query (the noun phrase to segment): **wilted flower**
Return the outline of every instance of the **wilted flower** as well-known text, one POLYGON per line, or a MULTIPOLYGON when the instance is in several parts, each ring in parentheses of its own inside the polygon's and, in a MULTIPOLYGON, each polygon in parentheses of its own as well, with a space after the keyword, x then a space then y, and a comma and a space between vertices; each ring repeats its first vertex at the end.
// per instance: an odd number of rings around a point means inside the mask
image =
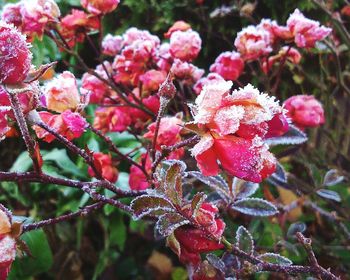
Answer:
POLYGON ((106 55, 113 56, 117 55, 121 50, 122 49, 124 44, 124 40, 123 37, 118 35, 114 36, 110 34, 107 34, 104 38, 102 42, 102 53, 106 55))
POLYGON ((258 29, 257 27, 250 25, 238 33, 236 38, 234 44, 238 51, 242 56, 246 60, 254 60, 259 58, 268 54, 273 50, 270 44, 270 36, 269 32, 263 29, 258 29))
POLYGON ((170 41, 170 48, 169 50, 171 55, 175 58, 180 59, 184 61, 191 61, 195 59, 198 55, 201 49, 201 45, 202 41, 198 33, 192 30, 185 31, 176 31, 171 34, 170 41))
POLYGON ((3 6, 1 15, 1 19, 5 22, 9 24, 12 24, 20 30, 23 23, 23 21, 21 11, 22 2, 17 2, 19 3, 9 3, 3 6))
POLYGON ((297 95, 289 98, 284 102, 284 107, 287 111, 287 115, 300 129, 304 129, 307 127, 316 127, 322 124, 324 124, 325 120, 324 115, 324 111, 321 103, 317 100, 316 100, 314 96, 310 95, 297 95))
POLYGON ((0 83, 9 84, 14 84, 19 83, 24 81, 30 69, 32 56, 29 50, 25 37, 20 33, 12 26, 0 20, 0 83))
POLYGON ((75 111, 78 107, 81 101, 80 95, 78 90, 76 78, 71 72, 66 71, 61 74, 45 85, 44 92, 46 99, 46 105, 49 110, 52 110, 60 113, 69 110, 75 111))
POLYGON ((215 63, 210 66, 210 71, 218 74, 227 80, 233 80, 231 81, 237 80, 237 79, 241 74, 243 70, 244 66, 244 62, 239 53, 235 52, 236 51, 228 52, 229 51, 222 53, 216 58, 215 63))
MULTIPOLYGON (((43 122, 60 134, 69 140, 74 140, 72 139, 79 138, 83 134, 88 125, 86 121, 80 114, 71 112, 72 111, 68 110, 60 114, 56 115, 45 111, 39 112, 39 114, 43 122)), ((44 129, 38 126, 33 126, 34 129, 38 137, 49 143, 53 141, 55 137, 44 129)))
POLYGON ((99 15, 100 14, 104 14, 109 13, 116 9, 120 1, 121 0, 81 0, 81 5, 91 13, 99 15))
MULTIPOLYGON (((99 153, 94 153, 93 156, 93 162, 95 167, 102 176, 105 179, 113 183, 117 182, 118 176, 118 170, 113 165, 112 159, 111 155, 107 154, 99 153)), ((97 177, 92 167, 89 167, 88 170, 89 175, 93 177, 97 177)))

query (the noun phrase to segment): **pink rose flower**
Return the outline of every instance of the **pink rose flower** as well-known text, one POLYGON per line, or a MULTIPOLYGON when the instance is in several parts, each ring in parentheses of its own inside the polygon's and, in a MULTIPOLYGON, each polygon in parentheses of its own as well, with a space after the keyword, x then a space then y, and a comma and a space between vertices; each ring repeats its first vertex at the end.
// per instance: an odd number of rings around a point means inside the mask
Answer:
POLYGON ((110 34, 107 34, 104 38, 102 42, 102 51, 104 55, 113 56, 119 54, 122 49, 124 45, 124 40, 122 36, 117 36, 119 35, 114 36, 110 34))
POLYGON ((237 80, 237 79, 241 74, 243 70, 244 66, 244 62, 239 53, 238 53, 234 51, 230 52, 226 52, 222 53, 216 58, 215 63, 210 66, 210 71, 218 74, 227 80, 233 80, 231 81, 237 80))
POLYGON ((176 21, 169 29, 164 35, 165 38, 169 39, 171 36, 175 31, 186 31, 192 28, 191 27, 188 23, 187 23, 183 21, 179 20, 181 21, 176 21))
POLYGON ((95 117, 93 125, 96 129, 100 130, 103 132, 121 132, 126 131, 132 120, 129 111, 128 107, 100 107, 95 112, 95 117))
POLYGON ((7 84, 15 84, 20 83, 24 81, 30 69, 31 65, 32 56, 29 50, 29 46, 27 45, 26 38, 20 33, 12 26, 0 20, 0 83, 7 84))
POLYGON ((317 100, 316 100, 314 96, 310 95, 298 95, 288 98, 284 103, 284 107, 287 111, 287 115, 299 128, 303 130, 307 127, 316 127, 325 123, 324 111, 321 103, 317 100))
MULTIPOLYGON (((130 168, 129 185, 131 190, 137 191, 141 191, 147 189, 149 186, 146 176, 138 166, 132 165, 130 168)), ((151 171, 152 163, 148 155, 144 153, 141 157, 139 162, 141 163, 145 160, 145 168, 148 175, 151 171)))
POLYGON ((175 58, 180 59, 184 61, 191 61, 195 59, 198 55, 201 49, 202 42, 200 37, 198 33, 192 30, 185 31, 177 31, 173 32, 170 38, 170 48, 169 50, 171 55, 175 58))
MULTIPOLYGON (((71 141, 72 140, 80 137, 84 133, 86 128, 87 128, 88 124, 84 118, 80 114, 71 112, 72 111, 68 110, 60 114, 56 115, 45 111, 39 112, 40 118, 41 116, 42 121, 66 138, 71 141)), ((51 143, 56 137, 45 130, 37 126, 33 126, 34 129, 38 137, 42 139, 46 142, 51 143)))
POLYGON ((78 107, 81 102, 81 98, 78 90, 77 83, 75 76, 69 71, 65 71, 49 82, 45 85, 44 90, 44 94, 46 98, 46 105, 49 110, 55 111, 61 113, 67 110, 75 111, 78 107))
POLYGON ((198 81, 203 75, 204 74, 204 70, 199 68, 192 64, 187 62, 184 62, 179 59, 175 59, 173 64, 172 65, 171 70, 174 75, 177 79, 182 80, 183 83, 188 85, 192 85, 198 81))
POLYGON ((254 60, 266 55, 270 53, 272 49, 270 42, 271 40, 269 32, 263 29, 258 29, 257 27, 250 25, 238 33, 236 38, 234 44, 238 51, 241 55, 244 60, 254 60))
POLYGON ((204 86, 211 84, 215 84, 219 82, 225 81, 223 77, 216 73, 209 73, 207 77, 202 78, 196 82, 196 83, 193 87, 193 89, 198 96, 201 92, 204 86))
POLYGON ((157 92, 161 84, 165 81, 167 75, 164 71, 152 70, 149 70, 142 75, 140 76, 140 80, 142 83, 142 90, 146 92, 157 92))

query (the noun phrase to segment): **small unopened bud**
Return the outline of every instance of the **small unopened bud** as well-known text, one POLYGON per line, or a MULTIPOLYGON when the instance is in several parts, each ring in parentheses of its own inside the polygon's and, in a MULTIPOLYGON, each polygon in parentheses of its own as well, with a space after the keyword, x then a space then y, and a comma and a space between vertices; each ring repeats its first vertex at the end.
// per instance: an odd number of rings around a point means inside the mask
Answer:
POLYGON ((166 79, 161 85, 159 89, 159 93, 160 97, 163 97, 167 99, 173 99, 176 94, 177 90, 173 82, 173 75, 170 71, 166 79))

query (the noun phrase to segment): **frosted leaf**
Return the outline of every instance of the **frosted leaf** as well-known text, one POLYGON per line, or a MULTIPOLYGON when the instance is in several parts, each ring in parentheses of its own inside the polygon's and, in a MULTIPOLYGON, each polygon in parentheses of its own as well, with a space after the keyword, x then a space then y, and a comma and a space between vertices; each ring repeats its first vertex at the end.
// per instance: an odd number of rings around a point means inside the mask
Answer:
POLYGON ((245 227, 241 226, 237 229, 236 234, 236 244, 239 249, 251 255, 254 253, 254 242, 252 236, 248 230, 245 227))
POLYGON ((198 211, 205 200, 206 200, 207 196, 205 193, 201 192, 197 193, 196 193, 192 199, 191 204, 192 213, 192 217, 195 218, 197 215, 198 211))
POLYGON ((344 180, 344 176, 341 176, 338 171, 339 170, 333 169, 332 169, 328 171, 324 177, 323 184, 323 186, 332 186, 337 184, 343 181, 344 180))
POLYGON ((280 182, 287 183, 287 176, 286 172, 283 167, 278 161, 276 165, 276 171, 270 176, 272 177, 280 182))
POLYGON ((258 198, 249 198, 245 199, 239 200, 232 204, 231 208, 241 213, 253 216, 271 216, 277 214, 278 212, 277 208, 271 203, 265 200, 258 198))
POLYGON ((232 185, 232 192, 235 197, 235 199, 241 199, 246 198, 252 195, 258 190, 259 186, 259 184, 246 181, 239 179, 235 177, 233 180, 232 185))
POLYGON ((233 105, 235 106, 225 107, 223 108, 218 110, 215 115, 214 120, 216 124, 218 127, 218 132, 222 135, 226 135, 235 133, 238 129, 240 125, 240 120, 243 118, 245 111, 243 106, 237 106, 233 105))
POLYGON ((290 124, 289 127, 289 131, 285 134, 283 136, 277 137, 273 137, 265 140, 265 144, 266 143, 271 146, 280 145, 294 145, 301 144, 307 141, 308 139, 307 135, 303 132, 294 126, 290 124))
POLYGON ((325 189, 321 189, 316 192, 319 196, 323 198, 332 200, 338 202, 342 201, 340 196, 337 192, 330 190, 325 189))
POLYGON ((201 172, 195 171, 191 171, 187 174, 195 178, 203 183, 207 185, 217 193, 223 199, 227 202, 231 201, 231 197, 229 193, 229 189, 227 184, 223 179, 222 177, 218 176, 204 176, 201 172))
POLYGON ((270 263, 277 264, 285 266, 289 266, 293 264, 292 261, 285 257, 278 254, 272 253, 266 253, 259 256, 257 257, 261 260, 265 262, 270 263))
POLYGON ((162 236, 168 236, 174 232, 177 228, 190 223, 190 221, 186 219, 182 216, 180 214, 174 213, 166 213, 160 217, 156 224, 156 228, 162 236))
POLYGON ((225 271, 225 263, 217 256, 213 254, 207 254, 206 258, 211 265, 220 271, 224 273, 225 271))
POLYGON ((137 220, 147 215, 158 216, 163 214, 167 212, 174 212, 174 210, 173 206, 170 201, 165 198, 158 196, 143 195, 136 198, 132 201, 130 205, 133 211, 133 217, 136 221, 137 220))

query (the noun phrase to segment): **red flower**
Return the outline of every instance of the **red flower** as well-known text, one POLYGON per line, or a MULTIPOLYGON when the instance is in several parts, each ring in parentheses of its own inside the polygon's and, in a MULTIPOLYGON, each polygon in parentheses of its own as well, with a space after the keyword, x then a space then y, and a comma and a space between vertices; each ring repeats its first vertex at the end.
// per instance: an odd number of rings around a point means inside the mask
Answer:
MULTIPOLYGON (((216 219, 214 215, 218 213, 218 208, 209 203, 203 203, 200 208, 196 217, 196 222, 207 230, 190 226, 184 226, 176 229, 174 233, 175 237, 180 244, 180 252, 179 256, 181 261, 185 263, 190 263, 198 265, 200 261, 200 253, 203 253, 212 251, 222 249, 224 246, 214 239, 220 239, 225 229, 225 223, 220 219, 216 219)), ((183 209, 188 215, 192 215, 190 208, 190 204, 183 209)))
POLYGON ((287 111, 287 116, 301 129, 308 127, 316 127, 322 124, 324 124, 325 120, 324 115, 324 111, 321 103, 317 100, 316 100, 314 96, 310 95, 297 95, 289 98, 284 102, 284 106, 287 111))
POLYGON ((230 93, 232 83, 224 81, 210 84, 204 87, 202 91, 196 100, 196 106, 193 105, 194 121, 191 125, 197 125, 201 138, 200 142, 196 144, 192 150, 192 154, 196 159, 199 167, 203 174, 207 176, 216 175, 219 171, 218 161, 220 161, 222 168, 233 176, 253 182, 260 182, 265 178, 274 172, 276 161, 274 157, 268 150, 268 146, 262 142, 264 138, 283 135, 288 129, 288 124, 282 108, 273 98, 261 93, 250 84, 245 87, 230 93))
POLYGON ((15 29, 11 26, 0 20, 0 83, 9 84, 16 84, 24 81, 30 69, 32 56, 29 50, 25 37, 15 29))
POLYGON ((157 92, 161 84, 165 81, 166 77, 166 73, 164 71, 152 70, 149 70, 142 75, 140 76, 140 80, 142 83, 142 90, 148 93, 151 92, 157 92))
MULTIPOLYGON (((93 156, 93 161, 95 166, 104 179, 105 179, 113 183, 117 182, 118 176, 118 171, 113 165, 112 158, 110 155, 101 153, 94 153, 93 156)), ((89 175, 93 177, 96 177, 96 175, 91 167, 89 167, 88 170, 89 175)))
POLYGON ((81 5, 91 13, 96 14, 96 15, 109 13, 116 9, 120 1, 121 0, 81 0, 81 5))
MULTIPOLYGON (((129 184, 131 190, 139 191, 147 189, 149 186, 146 176, 140 168, 134 165, 132 165, 130 169, 129 184)), ((148 155, 146 154, 142 154, 140 162, 146 161, 145 162, 145 169, 148 174, 151 172, 152 163, 148 155)))

